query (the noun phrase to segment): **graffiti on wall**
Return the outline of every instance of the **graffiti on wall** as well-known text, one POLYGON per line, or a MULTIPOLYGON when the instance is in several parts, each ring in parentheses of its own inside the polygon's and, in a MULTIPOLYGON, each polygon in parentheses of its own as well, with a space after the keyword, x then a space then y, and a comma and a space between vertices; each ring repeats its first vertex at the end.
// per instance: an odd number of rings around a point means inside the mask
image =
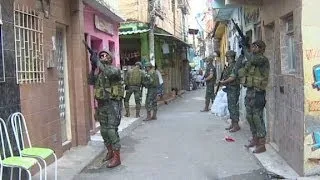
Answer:
POLYGON ((305 52, 307 61, 308 60, 313 60, 319 58, 320 58, 320 49, 306 49, 305 52))
POLYGON ((309 111, 311 112, 316 111, 320 111, 320 101, 310 101, 309 104, 309 111))
POLYGON ((252 24, 259 22, 260 17, 260 13, 258 12, 260 12, 259 8, 253 7, 245 7, 244 10, 244 17, 245 25, 252 24))

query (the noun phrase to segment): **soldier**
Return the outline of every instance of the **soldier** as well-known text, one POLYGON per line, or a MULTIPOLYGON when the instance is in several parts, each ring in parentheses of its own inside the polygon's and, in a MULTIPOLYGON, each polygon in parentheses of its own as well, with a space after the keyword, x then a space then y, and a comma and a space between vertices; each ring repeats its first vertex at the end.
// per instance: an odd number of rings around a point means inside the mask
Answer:
POLYGON ((135 67, 133 69, 129 70, 126 76, 124 81, 126 86, 126 93, 124 101, 125 108, 126 112, 125 116, 128 117, 130 116, 129 105, 129 101, 132 94, 133 92, 134 94, 136 106, 136 116, 137 118, 140 117, 141 102, 141 98, 142 94, 141 94, 143 78, 144 77, 144 73, 141 69, 142 65, 140 62, 136 62, 138 63, 135 63, 135 67))
POLYGON ((246 116, 248 123, 249 121, 250 129, 252 134, 252 138, 249 144, 244 146, 248 148, 256 146, 254 152, 255 153, 260 153, 266 151, 265 145, 266 141, 266 131, 265 124, 263 118, 263 110, 265 106, 266 102, 265 95, 266 97, 266 88, 268 84, 268 81, 270 66, 268 59, 263 55, 265 51, 266 46, 264 42, 260 40, 253 42, 249 53, 244 44, 244 42, 240 42, 241 46, 244 51, 244 54, 248 61, 243 69, 239 70, 240 83, 247 87, 246 98, 245 96, 246 116))
POLYGON ((237 68, 235 59, 236 53, 231 50, 226 52, 226 58, 228 63, 228 67, 225 69, 224 74, 223 81, 219 81, 222 85, 226 85, 226 88, 223 90, 227 92, 228 109, 230 113, 230 118, 232 121, 231 125, 228 127, 224 129, 229 130, 229 132, 236 132, 240 130, 239 123, 238 125, 239 119, 239 106, 238 102, 240 93, 240 83, 238 78, 231 73, 234 71, 238 72, 238 66, 237 68))
POLYGON ((89 76, 89 84, 94 85, 95 91, 95 98, 98 104, 98 107, 95 116, 100 123, 101 129, 101 134, 103 138, 105 146, 107 147, 107 154, 103 161, 104 162, 110 160, 106 167, 112 168, 117 166, 121 164, 120 157, 120 148, 121 148, 119 135, 118 132, 118 127, 120 124, 121 119, 122 101, 124 93, 124 89, 121 80, 121 74, 120 70, 112 65, 113 58, 110 52, 106 50, 104 50, 99 53, 99 58, 92 58, 92 69, 89 76), (95 73, 96 67, 98 70, 96 74, 95 73))
POLYGON ((155 120, 157 119, 157 89, 159 85, 159 78, 156 72, 153 68, 152 64, 149 61, 146 65, 147 74, 144 82, 144 86, 148 89, 145 104, 147 111, 147 116, 145 120, 144 118, 144 121, 155 120), (151 115, 151 111, 153 111, 152 118, 151 115))
POLYGON ((209 57, 205 59, 207 60, 206 61, 207 65, 204 77, 205 83, 206 81, 206 87, 205 104, 205 108, 200 112, 208 112, 209 110, 209 108, 210 100, 213 104, 214 96, 214 86, 216 79, 216 70, 213 64, 213 57, 209 57))

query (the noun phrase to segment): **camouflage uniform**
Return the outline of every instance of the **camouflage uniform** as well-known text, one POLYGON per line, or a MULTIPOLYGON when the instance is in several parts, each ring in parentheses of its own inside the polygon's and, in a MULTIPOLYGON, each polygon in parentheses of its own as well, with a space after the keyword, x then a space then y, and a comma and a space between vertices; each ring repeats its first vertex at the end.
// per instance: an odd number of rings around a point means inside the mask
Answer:
MULTIPOLYGON (((157 89, 159 85, 159 78, 155 70, 152 69, 148 70, 148 71, 144 81, 144 86, 148 89, 146 99, 145 104, 147 111, 147 118, 144 120, 147 120, 156 119, 157 107, 157 89), (151 111, 153 111, 153 115, 151 118, 151 111)), ((153 66, 149 62, 146 66, 146 67, 150 67, 153 66)))
POLYGON ((90 84, 94 85, 95 89, 95 98, 98 103, 98 107, 95 116, 100 123, 101 129, 101 134, 104 140, 105 146, 112 145, 114 150, 119 150, 121 146, 120 145, 120 141, 118 133, 118 126, 120 125, 121 117, 122 104, 123 92, 123 88, 121 82, 121 74, 119 69, 110 65, 106 65, 100 62, 99 61, 98 66, 100 68, 100 72, 96 75, 90 73, 90 84))
POLYGON ((122 101, 124 93, 124 89, 121 80, 121 73, 119 69, 104 61, 97 61, 97 67, 99 68, 99 72, 96 76, 93 69, 89 76, 89 84, 94 85, 95 91, 94 95, 98 103, 98 107, 96 111, 95 118, 100 122, 101 130, 100 129, 104 142, 104 143, 108 150, 108 153, 104 161, 112 159, 110 163, 107 167, 114 167, 121 164, 120 159, 120 148, 121 148, 119 135, 118 132, 118 127, 120 124, 121 119, 122 101))
POLYGON ((212 63, 213 59, 214 58, 210 57, 206 59, 208 61, 204 77, 205 78, 210 77, 208 76, 212 75, 214 76, 210 79, 206 81, 206 86, 205 103, 205 108, 201 111, 204 112, 209 111, 209 105, 211 100, 212 104, 215 97, 214 90, 214 86, 216 82, 216 71, 215 67, 212 63))
MULTIPOLYGON (((252 147, 256 145, 255 153, 265 152, 265 145, 264 147, 265 141, 266 131, 265 124, 263 118, 263 112, 266 102, 265 95, 266 97, 266 87, 268 83, 268 78, 269 74, 270 66, 268 59, 261 53, 257 53, 255 54, 245 51, 245 55, 248 61, 243 71, 244 72, 240 80, 241 82, 247 89, 245 100, 246 112, 246 118, 249 123, 251 132, 253 137, 250 143, 245 147, 252 147)), ((265 45, 263 41, 257 41, 252 44, 255 46, 264 49, 265 45)))
POLYGON ((129 101, 132 94, 134 93, 135 100, 136 106, 136 117, 140 117, 141 101, 142 92, 141 94, 142 86, 142 84, 144 76, 144 72, 140 69, 141 65, 140 63, 136 63, 136 67, 135 67, 128 72, 125 79, 126 91, 126 93, 124 101, 124 105, 126 110, 126 115, 124 116, 128 117, 130 116, 129 105, 129 101))
MULTIPOLYGON (((230 83, 226 85, 225 91, 227 92, 228 108, 230 114, 230 118, 232 121, 232 123, 230 127, 226 128, 226 130, 230 130, 230 132, 235 132, 239 130, 240 128, 238 124, 239 120, 239 104, 238 104, 240 92, 240 84, 238 78, 234 78, 236 79, 230 83)), ((225 70, 223 79, 227 79, 230 77, 234 77, 234 75, 232 75, 238 71, 238 69, 234 60, 235 56, 236 55, 234 51, 228 51, 225 56, 229 56, 233 58, 233 60, 225 70)))

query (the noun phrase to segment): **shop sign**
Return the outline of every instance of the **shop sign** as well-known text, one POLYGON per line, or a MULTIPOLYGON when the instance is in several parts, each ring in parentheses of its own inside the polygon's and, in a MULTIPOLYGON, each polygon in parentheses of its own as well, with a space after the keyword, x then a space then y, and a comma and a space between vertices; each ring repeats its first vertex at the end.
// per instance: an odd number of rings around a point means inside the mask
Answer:
POLYGON ((101 31, 109 34, 114 35, 114 28, 113 24, 110 23, 105 20, 97 15, 95 15, 94 22, 95 24, 95 28, 101 31))

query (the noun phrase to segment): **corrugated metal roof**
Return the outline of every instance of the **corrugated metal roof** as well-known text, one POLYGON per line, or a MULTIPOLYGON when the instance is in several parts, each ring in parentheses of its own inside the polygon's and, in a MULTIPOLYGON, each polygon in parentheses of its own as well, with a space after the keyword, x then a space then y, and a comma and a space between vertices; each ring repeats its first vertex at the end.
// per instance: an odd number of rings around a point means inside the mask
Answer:
POLYGON ((135 30, 131 31, 119 32, 119 35, 126 35, 135 34, 139 34, 144 33, 149 31, 149 29, 144 29, 146 30, 135 30))

